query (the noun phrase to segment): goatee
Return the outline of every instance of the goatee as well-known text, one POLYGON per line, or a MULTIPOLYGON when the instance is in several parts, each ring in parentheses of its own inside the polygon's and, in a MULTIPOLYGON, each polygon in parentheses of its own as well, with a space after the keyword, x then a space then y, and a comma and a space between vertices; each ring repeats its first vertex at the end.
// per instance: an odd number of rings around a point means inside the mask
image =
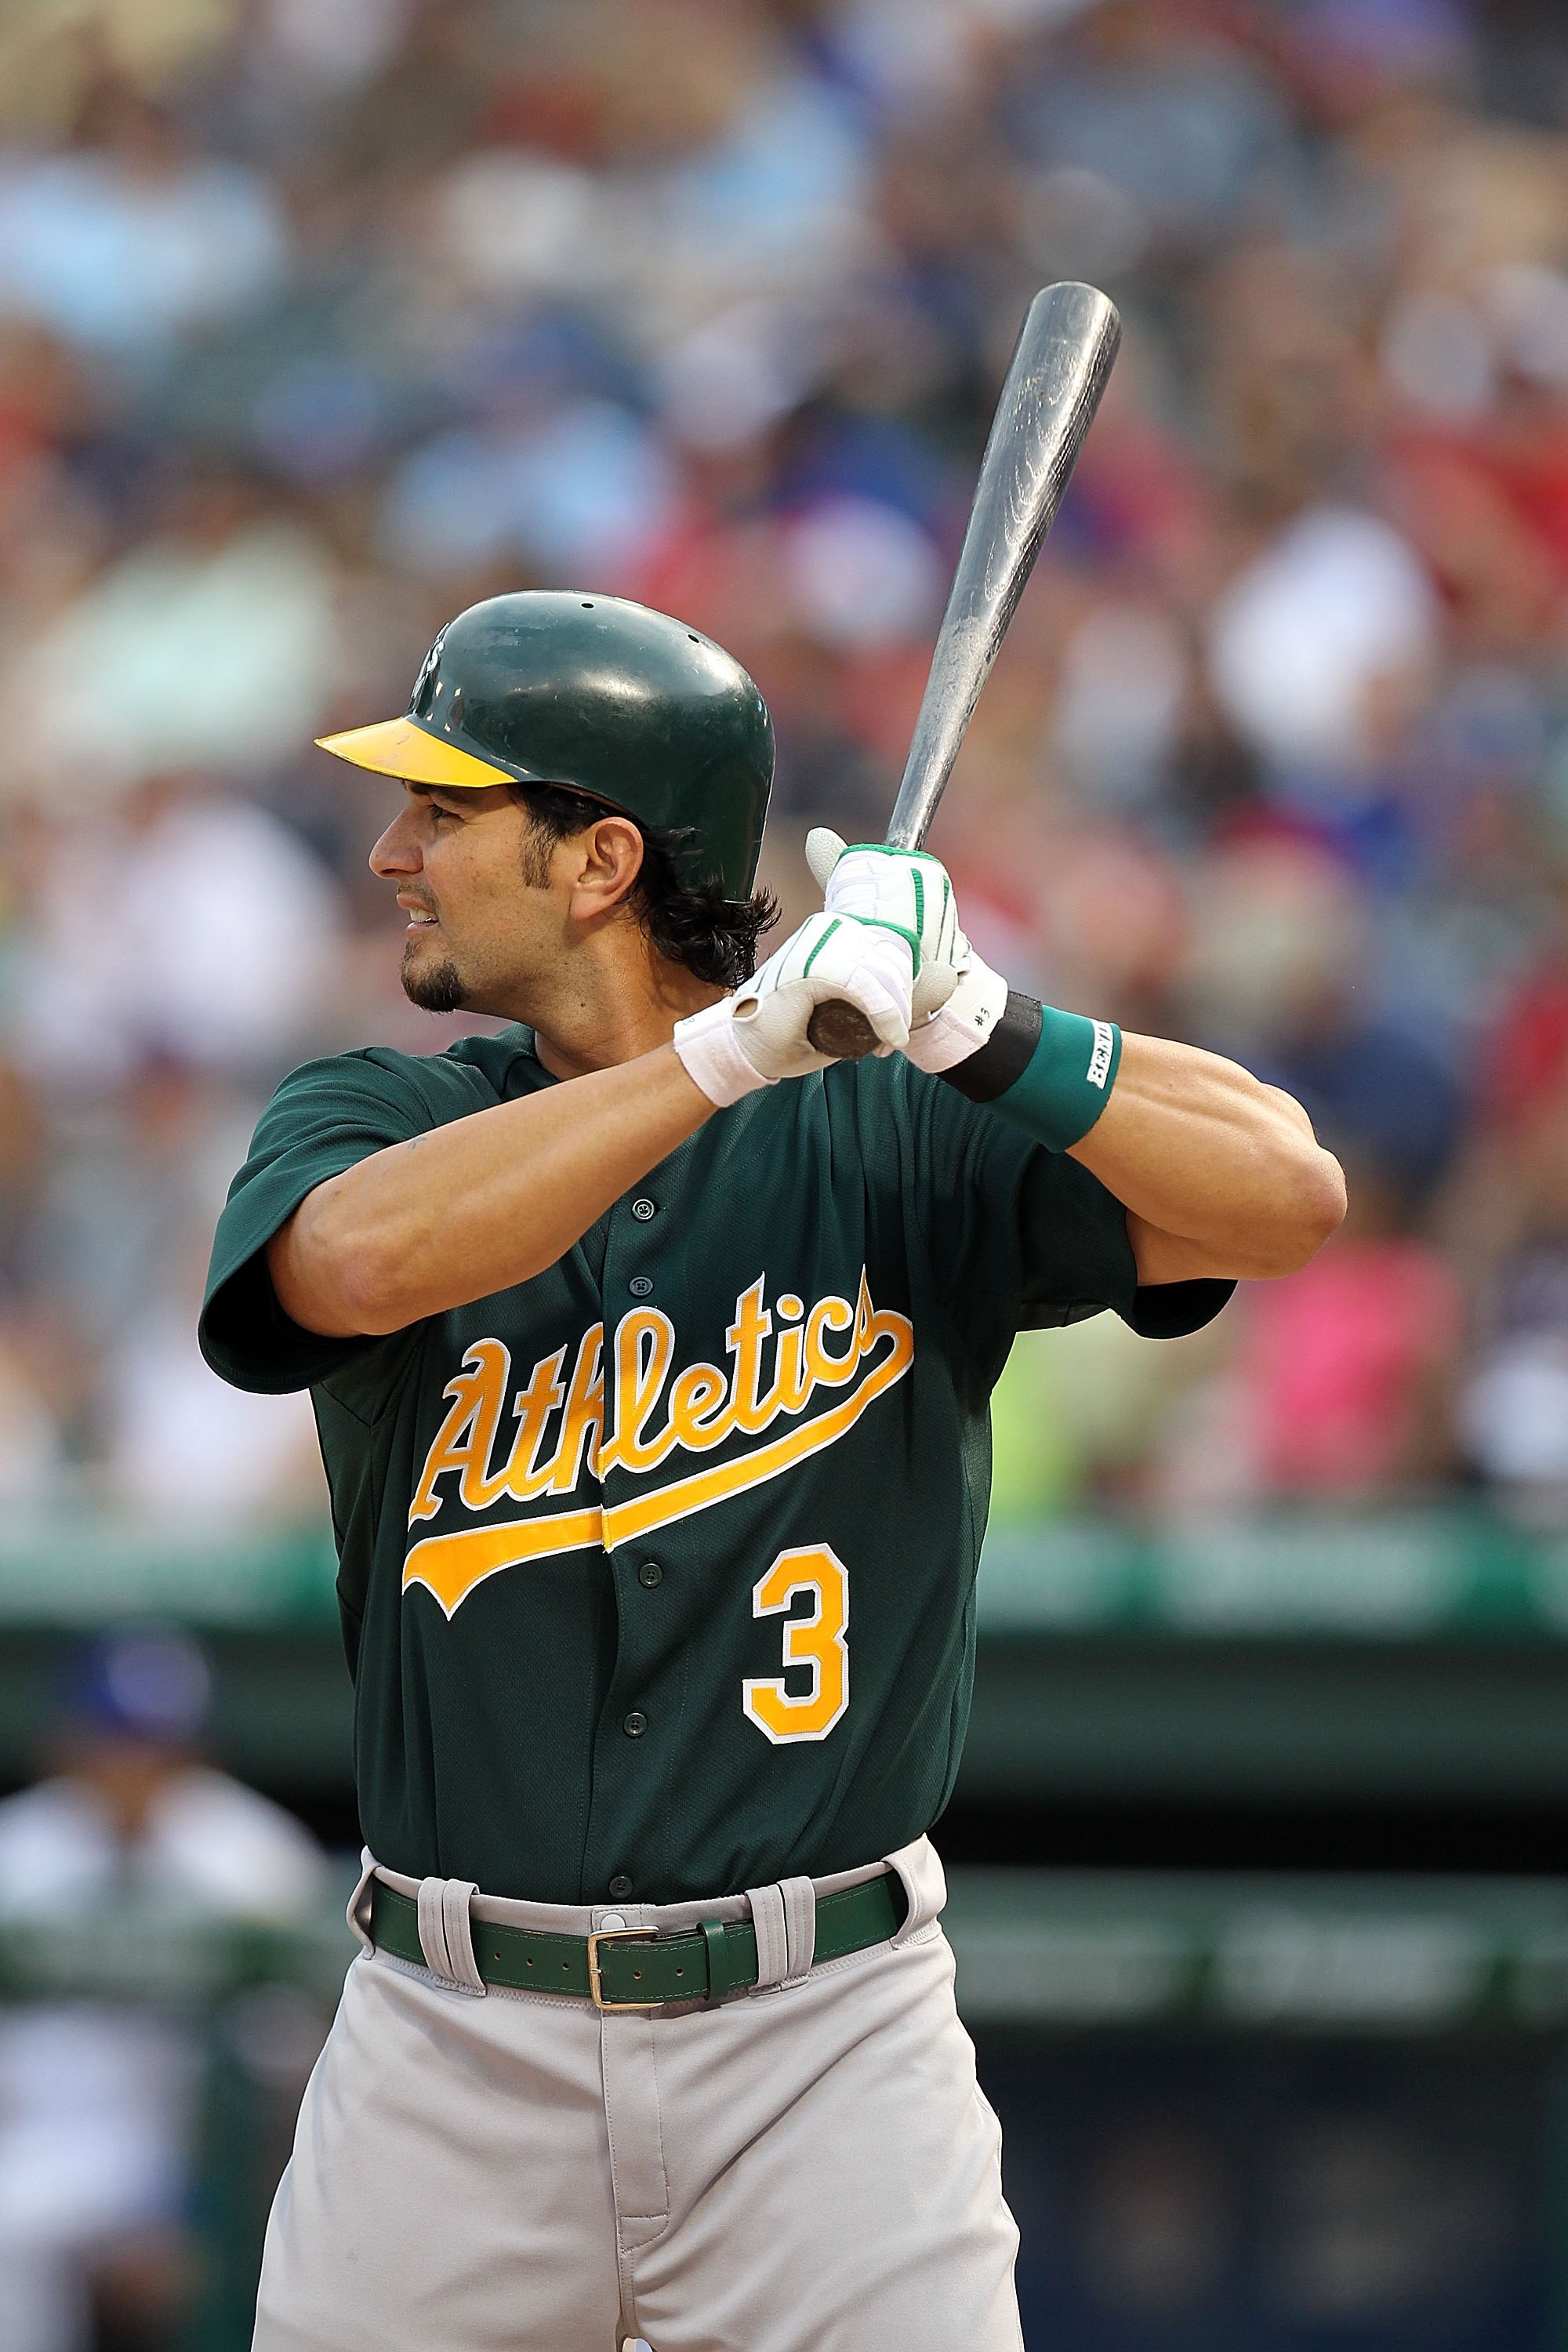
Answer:
POLYGON ((454 962, 448 958, 429 965, 416 965, 406 950, 400 976, 405 993, 414 1004, 434 1013, 449 1013, 462 1009, 466 1000, 465 992, 454 962))

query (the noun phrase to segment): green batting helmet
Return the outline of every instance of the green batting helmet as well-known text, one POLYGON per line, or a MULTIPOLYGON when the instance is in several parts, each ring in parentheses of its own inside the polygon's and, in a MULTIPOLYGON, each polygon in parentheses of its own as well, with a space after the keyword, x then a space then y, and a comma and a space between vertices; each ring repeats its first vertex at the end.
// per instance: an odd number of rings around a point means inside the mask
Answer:
POLYGON ((719 646, 678 620, 626 600, 579 592, 534 591, 499 595, 468 608, 443 629, 425 659, 405 716, 321 739, 322 748, 363 768, 449 790, 508 782, 553 784, 588 793, 651 828, 679 832, 675 861, 686 883, 719 882, 728 898, 743 899, 752 887, 773 773, 774 740, 765 702, 750 676, 719 646))

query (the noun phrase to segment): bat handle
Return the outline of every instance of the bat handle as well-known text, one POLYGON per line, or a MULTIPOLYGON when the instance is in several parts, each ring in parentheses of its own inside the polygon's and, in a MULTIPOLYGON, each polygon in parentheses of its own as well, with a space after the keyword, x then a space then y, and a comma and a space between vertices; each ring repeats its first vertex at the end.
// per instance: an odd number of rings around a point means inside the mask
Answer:
POLYGON ((854 1005, 843 1000, 830 1000, 818 1004, 813 1011, 807 1027, 807 1039, 815 1050, 841 1060, 858 1060, 872 1054, 878 1043, 876 1034, 863 1013, 854 1005))

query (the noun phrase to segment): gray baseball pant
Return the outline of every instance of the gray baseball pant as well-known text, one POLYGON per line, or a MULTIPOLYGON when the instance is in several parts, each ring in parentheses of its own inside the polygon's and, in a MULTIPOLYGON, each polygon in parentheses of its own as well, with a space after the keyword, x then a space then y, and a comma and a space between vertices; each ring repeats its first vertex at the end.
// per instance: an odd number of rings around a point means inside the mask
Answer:
MULTIPOLYGON (((924 1839, 889 1859, 909 1889, 910 1913, 892 1942, 811 1968, 815 1897, 875 1874, 791 1882, 704 1905, 577 1908, 489 1899, 457 1883, 381 1876, 421 1901, 425 1970, 366 1951, 351 1967, 338 2015, 309 2085, 267 2235, 253 2352, 606 2352, 639 2336, 658 2352, 1023 2352, 1012 2273, 1018 2236, 1001 2193, 999 2127, 975 2081, 973 2047, 954 2011, 952 1956, 937 1920, 945 1892, 936 1854, 924 1839), (608 1922, 676 1929, 705 1917, 754 1918, 764 1983, 723 2005, 608 2015, 558 1995, 475 1990, 469 1916, 582 1934, 608 1922)), ((361 1931, 368 1868, 351 1915, 361 1931)))

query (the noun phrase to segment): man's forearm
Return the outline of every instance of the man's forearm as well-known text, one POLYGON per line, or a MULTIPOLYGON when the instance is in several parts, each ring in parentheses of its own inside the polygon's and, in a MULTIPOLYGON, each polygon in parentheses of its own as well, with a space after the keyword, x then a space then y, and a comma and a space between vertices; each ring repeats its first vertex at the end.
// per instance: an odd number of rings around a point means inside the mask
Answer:
POLYGON ((1222 1057, 1163 1039, 1125 1035, 1119 1070, 1105 1108, 1070 1152, 1129 1208, 1142 1279, 1174 1280, 1206 1274, 1263 1278, 1293 1271, 1308 1261, 1344 1215, 1344 1182, 1337 1161, 1316 1143, 1307 1115, 1294 1100, 1222 1057))
POLYGON ((1300 1267, 1336 1228, 1344 1214, 1343 1179, 1336 1162, 1318 1147, 1302 1108, 1222 1057, 1155 1038, 1123 1037, 1114 1023, 1065 1012, 1014 990, 977 955, 958 927, 949 876, 929 855, 886 845, 847 848, 836 835, 817 830, 807 845, 829 909, 918 940, 920 956, 908 1058, 1053 1152, 1070 1152, 1126 1206, 1141 1283, 1274 1276, 1300 1267), (945 973, 948 991, 927 1014, 920 999, 945 973))
POLYGON ((308 1330, 332 1337, 383 1334, 529 1279, 560 1258, 623 1192, 701 1126, 715 1107, 689 1078, 671 1046, 466 1118, 374 1154, 313 1191, 268 1246, 269 1271, 283 1310, 308 1330))
POLYGON ((1011 991, 984 1044, 941 1073, 947 1082, 1053 1150, 1066 1150, 1089 1169, 1126 1205, 1141 1282, 1160 1283, 1206 1277, 1266 1277, 1297 1271, 1334 1231, 1344 1214, 1344 1181, 1337 1162, 1317 1144, 1303 1108, 1224 1057, 1171 1041, 1121 1034, 1110 1024, 1060 1012, 1011 991))

